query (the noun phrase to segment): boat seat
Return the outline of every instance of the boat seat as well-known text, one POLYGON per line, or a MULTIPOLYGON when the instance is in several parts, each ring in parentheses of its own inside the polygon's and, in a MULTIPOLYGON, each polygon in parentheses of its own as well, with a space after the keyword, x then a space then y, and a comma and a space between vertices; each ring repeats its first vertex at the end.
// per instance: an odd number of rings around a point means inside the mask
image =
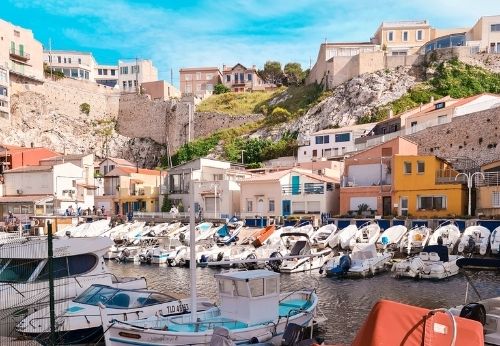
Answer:
POLYGON ((420 252, 419 256, 422 261, 428 261, 429 259, 429 253, 425 252, 420 252))
POLYGON ((438 254, 439 253, 434 252, 430 252, 429 255, 429 260, 432 261, 439 261, 441 260, 438 254))

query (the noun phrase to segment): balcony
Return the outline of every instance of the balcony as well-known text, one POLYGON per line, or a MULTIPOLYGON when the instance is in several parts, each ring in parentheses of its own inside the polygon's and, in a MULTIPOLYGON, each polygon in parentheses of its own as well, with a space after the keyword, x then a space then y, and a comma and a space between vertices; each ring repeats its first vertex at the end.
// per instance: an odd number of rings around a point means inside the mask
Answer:
POLYGON ((30 55, 23 50, 14 49, 10 49, 9 54, 10 54, 10 58, 20 61, 26 62, 27 61, 30 59, 30 55))
POLYGON ((436 173, 436 178, 435 180, 436 184, 460 184, 467 183, 465 177, 462 177, 462 176, 458 179, 456 179, 458 172, 453 170, 445 169, 447 170, 437 170, 436 173))
POLYGON ((305 183, 303 184, 296 184, 298 185, 288 184, 282 185, 282 195, 294 195, 325 194, 325 184, 326 186, 326 191, 333 191, 333 184, 329 183, 326 184, 322 183, 305 183))

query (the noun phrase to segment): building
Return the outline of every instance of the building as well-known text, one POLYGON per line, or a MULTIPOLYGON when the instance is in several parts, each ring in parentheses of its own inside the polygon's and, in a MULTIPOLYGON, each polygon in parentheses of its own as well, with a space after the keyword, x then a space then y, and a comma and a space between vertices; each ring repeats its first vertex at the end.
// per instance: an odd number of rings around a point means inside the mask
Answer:
POLYGON ((340 190, 340 212, 342 215, 349 214, 354 215, 367 209, 379 215, 392 215, 393 205, 392 195, 393 187, 394 155, 418 155, 417 144, 400 137, 394 139, 357 153, 345 159, 344 166, 344 173, 340 190))
POLYGON ((71 206, 76 210, 79 208, 86 209, 93 206, 85 203, 85 197, 87 194, 87 189, 83 186, 80 188, 77 183, 83 180, 83 169, 69 162, 52 165, 24 166, 13 169, 3 172, 5 191, 4 197, 0 197, 0 215, 7 216, 10 209, 16 217, 23 219, 33 215, 42 215, 63 214, 65 210, 71 206))
POLYGON ((136 166, 137 165, 124 159, 111 157, 108 157, 100 162, 99 165, 98 175, 102 176, 106 176, 105 175, 113 170, 118 167, 131 167, 135 168, 136 166))
POLYGON ((433 30, 427 20, 410 20, 408 21, 388 21, 382 22, 376 31, 372 40, 376 44, 380 45, 381 49, 389 55, 408 55, 415 54, 419 48, 432 38, 433 30))
POLYGON ((97 65, 94 70, 94 78, 96 83, 109 87, 114 88, 118 85, 119 71, 117 65, 97 65))
POLYGON ((95 82, 95 75, 97 63, 91 52, 82 52, 70 50, 55 50, 47 51, 47 50, 43 52, 44 58, 44 62, 50 69, 64 73, 64 77, 95 82))
POLYGON ((321 130, 306 136, 302 144, 298 149, 297 162, 309 162, 313 160, 318 160, 322 158, 329 159, 338 159, 343 157, 346 153, 355 151, 355 139, 368 135, 372 130, 376 124, 374 123, 357 125, 338 128, 321 130))
POLYGON ((131 60, 118 60, 119 76, 118 81, 119 87, 122 92, 139 92, 139 87, 142 83, 156 81, 158 80, 158 70, 153 64, 151 60, 141 59, 135 59, 131 60))
POLYGON ((6 119, 10 119, 10 89, 9 70, 7 64, 4 66, 0 64, 0 116, 6 119))
POLYGON ((264 81, 259 77, 255 64, 250 68, 248 68, 239 63, 232 67, 223 65, 222 78, 223 84, 227 87, 234 92, 243 92, 260 91, 265 90, 266 87, 264 81))
POLYGON ((222 75, 218 67, 195 67, 193 68, 182 68, 179 70, 180 76, 180 91, 182 95, 195 95, 201 98, 204 98, 213 94, 214 86, 222 82, 222 75))
POLYGON ((35 39, 32 31, 21 27, 0 19, 0 65, 7 64, 12 80, 12 74, 22 78, 27 78, 34 79, 39 81, 43 79, 44 75, 43 70, 43 48, 41 43, 35 39))
POLYGON ((393 159, 393 176, 392 215, 420 217, 424 218, 437 217, 452 217, 465 215, 467 207, 467 191, 461 181, 456 181, 457 171, 453 170, 450 164, 444 160, 434 156, 412 155, 395 155, 393 159))
POLYGON ((204 217, 226 218, 234 215, 240 211, 240 188, 238 182, 251 176, 242 166, 232 164, 228 162, 199 158, 174 167, 168 170, 167 194, 172 203, 177 206, 181 206, 180 211, 186 211, 193 201, 194 195, 195 211, 199 212, 201 207, 204 217), (191 180, 193 183, 195 193, 191 193, 191 180))
POLYGON ((138 168, 121 166, 115 168, 103 176, 104 184, 104 192, 102 196, 96 196, 95 201, 96 208, 104 207, 108 214, 125 215, 131 211, 154 212, 159 211, 159 192, 162 181, 161 171, 156 170, 142 169, 138 168))
POLYGON ((60 155, 59 153, 42 147, 25 147, 9 145, 0 145, 0 175, 5 171, 25 166, 34 166, 39 165, 42 159, 51 158, 60 155))
POLYGON ((333 215, 338 214, 339 208, 339 180, 316 174, 300 168, 290 169, 256 176, 240 181, 241 193, 240 203, 241 207, 241 216, 245 218, 254 218, 258 217, 273 218, 280 216, 290 216, 311 215, 320 218, 321 214, 326 213, 333 215))
POLYGON ((500 15, 495 15, 493 16, 485 16, 481 17, 467 33, 467 45, 472 46, 477 46, 479 51, 491 53, 500 53, 500 15))
POLYGON ((476 191, 476 215, 487 216, 496 216, 500 215, 500 159, 481 166, 481 172, 483 173, 483 177, 479 177, 475 179, 476 191))
POLYGON ((141 85, 143 93, 149 95, 152 100, 167 100, 173 98, 180 98, 181 94, 179 90, 169 83, 163 80, 160 81, 146 82, 141 85))

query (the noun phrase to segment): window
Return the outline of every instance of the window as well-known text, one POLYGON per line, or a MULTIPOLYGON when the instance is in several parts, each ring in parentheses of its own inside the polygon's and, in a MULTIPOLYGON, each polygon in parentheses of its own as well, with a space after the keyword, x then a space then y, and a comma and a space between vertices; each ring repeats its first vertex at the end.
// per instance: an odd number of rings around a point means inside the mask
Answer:
POLYGON ((137 80, 132 81, 134 82, 134 87, 137 87, 137 80))
POLYGON ((443 124, 447 122, 447 116, 445 115, 441 115, 443 116, 438 116, 438 124, 443 124))
MULTIPOLYGON (((62 257, 58 258, 54 258, 53 261, 53 271, 54 279, 63 278, 68 276, 68 272, 67 259, 66 257, 62 257)), ((47 262, 37 278, 37 280, 48 280, 49 271, 48 268, 48 262, 47 262)))
POLYGON ((103 73, 102 69, 98 69, 98 75, 102 75, 103 73))
POLYGON ((417 196, 417 205, 419 210, 439 210, 446 209, 446 196, 417 196))
POLYGON ((346 142, 350 141, 350 133, 340 133, 335 135, 335 142, 346 142))
POLYGON ((131 67, 131 74, 136 74, 136 73, 138 74, 140 72, 139 67, 138 65, 134 65, 132 66, 131 67))
POLYGON ((14 30, 14 36, 16 37, 20 37, 20 32, 16 30, 14 30))
POLYGON ((57 57, 58 63, 61 63, 61 56, 59 56, 57 57))
POLYGON ((492 202, 492 207, 500 207, 500 192, 496 191, 495 191, 493 192, 492 193, 492 199, 491 204, 492 202))
POLYGON ((423 39, 423 30, 417 30, 416 33, 416 40, 418 41, 422 41, 423 39))
POLYGON ((231 82, 231 75, 227 74, 229 75, 226 75, 226 82, 231 82))
POLYGON ((403 166, 404 170, 403 169, 404 173, 405 174, 411 174, 412 169, 412 165, 411 162, 405 161, 404 164, 404 168, 403 166))
POLYGON ((64 63, 67 63, 67 59, 68 58, 64 57, 64 63))
POLYGON ((196 72, 196 80, 201 80, 201 76, 202 78, 201 72, 196 72))
POLYGON ((441 109, 445 108, 445 102, 439 102, 435 104, 434 107, 435 110, 441 109))
POLYGON ((233 281, 231 280, 226 280, 222 279, 220 280, 219 281, 219 291, 224 294, 232 294, 233 292, 233 281))
POLYGON ((317 157, 318 155, 317 154, 317 150, 313 150, 312 153, 312 157, 317 157))
POLYGON ((207 83, 206 86, 206 90, 209 91, 213 91, 213 84, 207 83))
POLYGON ((401 197, 400 200, 400 215, 403 216, 408 216, 408 198, 406 197, 401 197))
POLYGON ((323 151, 323 155, 321 156, 326 157, 330 157, 331 155, 331 149, 326 149, 323 151))
POLYGON ((209 73, 207 73, 206 76, 206 80, 211 80, 213 78, 213 74, 209 73))
POLYGON ((238 77, 239 77, 238 73, 235 73, 234 76, 234 82, 237 83, 238 83, 238 77))
POLYGON ((251 280, 250 279, 249 284, 251 295, 252 297, 256 297, 263 296, 264 294, 264 279, 257 279, 253 280, 251 280))
POLYGON ((128 74, 128 66, 122 66, 124 67, 120 67, 120 74, 128 74))
POLYGON ((329 143, 329 135, 323 135, 321 136, 316 136, 315 139, 316 144, 325 144, 329 143))
POLYGON ((81 58, 78 58, 78 64, 81 64, 82 63, 81 58))
POLYGON ((103 71, 103 75, 107 75, 108 73, 107 74, 108 70, 107 69, 103 69, 102 73, 103 71))
POLYGON ((269 202, 269 212, 274 212, 275 210, 275 201, 270 199, 269 202))
POLYGON ((402 34, 402 40, 403 42, 407 42, 408 40, 409 32, 407 31, 403 31, 402 34))
POLYGON ((196 84, 196 91, 201 91, 201 85, 200 84, 196 84))
POLYGON ((252 212, 253 210, 253 201, 249 200, 247 200, 246 211, 248 212, 252 212))
POLYGON ((115 76, 116 70, 112 69, 110 71, 112 76, 115 76))
POLYGON ((13 259, 7 260, 8 264, 2 263, 4 268, 0 267, 0 282, 26 282, 31 276, 42 260, 26 259, 13 259))
POLYGON ((240 82, 243 83, 244 81, 244 73, 240 73, 240 82))
POLYGON ((123 88, 125 89, 127 85, 127 82, 125 81, 123 81, 123 88))
POLYGON ((278 292, 278 282, 277 278, 269 278, 267 279, 266 280, 266 295, 274 294, 278 292))
POLYGON ((132 82, 130 79, 128 82, 128 87, 131 88, 132 88, 132 82))
POLYGON ((417 161, 417 174, 423 174, 425 171, 425 162, 423 161, 417 161))
POLYGON ((411 127, 416 127, 417 123, 416 121, 412 122, 411 123, 411 127))
POLYGON ((96 265, 98 261, 97 257, 91 254, 81 254, 83 255, 67 256, 69 275, 71 276, 85 274, 92 270, 96 265))
POLYGON ((235 281, 236 289, 236 295, 239 296, 245 297, 249 297, 248 287, 246 281, 235 281))
POLYGON ((185 92, 187 93, 191 93, 192 91, 192 86, 189 84, 188 83, 185 87, 185 92))
POLYGON ((500 24, 492 24, 491 27, 491 31, 494 32, 500 32, 500 24))
POLYGON ((387 35, 387 40, 390 42, 394 40, 394 33, 393 31, 389 31, 387 35))
POLYGON ((75 78, 79 78, 77 77, 79 76, 78 69, 71 69, 71 77, 75 78))
POLYGON ((247 74, 247 79, 248 81, 252 81, 252 74, 248 73, 250 74, 247 74))
POLYGON ((220 181, 224 180, 224 174, 214 174, 213 176, 213 180, 216 181, 220 181))

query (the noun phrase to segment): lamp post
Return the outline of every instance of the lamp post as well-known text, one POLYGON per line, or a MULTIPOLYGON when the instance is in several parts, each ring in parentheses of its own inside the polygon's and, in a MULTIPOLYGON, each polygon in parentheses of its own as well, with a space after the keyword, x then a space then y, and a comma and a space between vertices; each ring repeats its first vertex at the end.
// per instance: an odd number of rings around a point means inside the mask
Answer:
POLYGON ((472 189, 474 176, 477 175, 482 176, 483 179, 485 179, 484 174, 481 172, 469 173, 471 172, 465 173, 464 174, 463 172, 456 175, 455 180, 456 181, 458 177, 462 175, 466 177, 467 181, 468 193, 468 216, 471 216, 471 191, 472 189))

